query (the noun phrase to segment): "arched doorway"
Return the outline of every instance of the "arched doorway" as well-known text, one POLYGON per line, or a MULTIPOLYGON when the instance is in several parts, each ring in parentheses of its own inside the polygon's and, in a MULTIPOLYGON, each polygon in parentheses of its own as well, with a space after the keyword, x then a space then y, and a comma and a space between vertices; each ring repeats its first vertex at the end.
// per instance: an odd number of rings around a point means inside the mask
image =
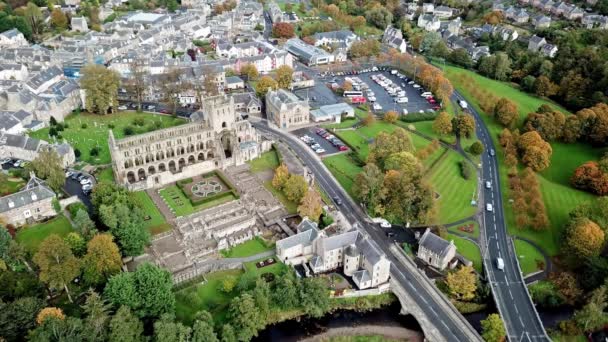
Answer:
POLYGON ((196 161, 194 155, 190 155, 188 158, 188 164, 194 164, 196 161))
POLYGON ((164 163, 160 163, 162 164, 159 164, 158 168, 159 172, 165 172, 166 170, 166 165, 164 163))
POLYGON ((146 178, 146 174, 144 169, 142 168, 141 167, 138 171, 137 177, 138 175, 138 180, 145 180, 146 178))
POLYGON ((182 169, 186 164, 186 162, 184 158, 180 158, 178 164, 178 168, 180 172, 182 169))
POLYGON ((227 133, 222 135, 221 140, 222 147, 224 151, 226 158, 231 158, 232 154, 233 146, 233 142, 230 133, 227 133))
POLYGON ((207 158, 206 158, 207 160, 212 159, 214 158, 214 154, 213 151, 209 151, 207 154, 207 158))
POLYGON ((227 128, 227 124, 224 120, 224 122, 222 122, 222 128, 227 128))
POLYGON ((156 172, 156 170, 154 166, 150 166, 148 169, 148 174, 151 175, 155 174, 156 172))
POLYGON ((175 173, 176 171, 176 164, 174 160, 171 160, 169 163, 169 169, 170 171, 175 173))
POLYGON ((204 153, 199 153, 198 155, 198 159, 199 163, 200 161, 204 161, 205 160, 205 156, 204 153))
POLYGON ((127 174, 127 178, 128 182, 132 184, 132 183, 136 182, 135 173, 133 171, 129 171, 127 174))

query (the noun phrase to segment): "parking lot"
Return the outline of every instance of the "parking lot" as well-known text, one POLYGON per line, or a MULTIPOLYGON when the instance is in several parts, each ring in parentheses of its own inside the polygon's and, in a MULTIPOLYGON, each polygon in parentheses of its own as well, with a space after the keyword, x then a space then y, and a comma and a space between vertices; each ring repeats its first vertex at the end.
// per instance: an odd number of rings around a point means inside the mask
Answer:
POLYGON ((336 95, 332 90, 328 88, 324 80, 316 79, 314 86, 310 88, 298 89, 293 92, 298 96, 303 99, 309 98, 309 103, 312 108, 316 108, 321 106, 343 102, 344 100, 336 95))
POLYGON ((378 112, 385 112, 393 109, 402 115, 404 108, 410 113, 429 110, 432 106, 425 98, 421 97, 421 91, 406 83, 405 79, 401 79, 395 75, 391 75, 390 71, 379 71, 375 72, 358 73, 358 75, 334 76, 338 84, 342 85, 346 77, 358 77, 362 81, 373 91, 376 102, 383 108, 378 112), (372 75, 382 75, 391 80, 394 84, 398 85, 406 92, 405 96, 409 99, 407 103, 395 103, 395 97, 390 96, 387 91, 371 79, 372 75))
MULTIPOLYGON (((338 146, 336 146, 326 139, 322 137, 316 133, 317 127, 310 127, 306 128, 302 128, 291 132, 296 135, 300 140, 302 136, 309 136, 314 143, 319 144, 325 152, 318 154, 321 155, 328 155, 337 153, 341 152, 338 146)), ((304 142, 309 146, 313 143, 304 142)))

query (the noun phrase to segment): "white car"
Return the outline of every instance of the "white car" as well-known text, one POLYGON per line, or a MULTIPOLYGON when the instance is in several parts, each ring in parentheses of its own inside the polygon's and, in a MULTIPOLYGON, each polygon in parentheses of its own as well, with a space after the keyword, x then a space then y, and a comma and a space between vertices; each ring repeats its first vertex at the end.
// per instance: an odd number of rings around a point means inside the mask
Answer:
POLYGON ((416 82, 412 81, 409 81, 408 84, 410 85, 412 85, 416 82))
POLYGON ((377 103, 374 103, 373 106, 373 110, 378 111, 382 110, 382 106, 377 103))
POLYGON ((486 205, 486 209, 488 212, 492 212, 493 211, 493 207, 492 204, 488 203, 486 205))
POLYGON ((67 178, 71 176, 73 173, 72 171, 66 171, 65 173, 65 177, 67 178))
POLYGON ((85 191, 90 190, 92 189, 92 185, 90 184, 86 184, 82 186, 82 190, 85 191))
POLYGON ((368 98, 369 102, 375 102, 376 101, 376 97, 372 96, 371 96, 368 98))
POLYGON ((321 145, 317 144, 313 144, 315 145, 311 145, 311 148, 316 150, 317 149, 321 148, 321 145))
POLYGON ((320 148, 318 149, 315 150, 315 151, 317 154, 321 154, 326 152, 324 149, 320 148))
POLYGON ((403 109, 402 111, 403 115, 408 115, 408 113, 409 113, 407 109, 403 109))
POLYGON ((491 183, 490 181, 486 181, 485 183, 485 187, 488 189, 491 189, 491 183))
POLYGON ((82 185, 91 184, 91 180, 89 178, 85 178, 81 180, 80 183, 82 185))
POLYGON ((389 222, 385 220, 386 221, 384 221, 380 223, 380 227, 385 228, 391 228, 392 226, 389 222))
POLYGON ((122 110, 127 110, 127 106, 123 105, 117 107, 119 108, 117 109, 122 110))
POLYGON ((408 98, 406 97, 399 97, 394 101, 397 103, 406 103, 408 102, 408 98))
POLYGON ((415 85, 414 83, 413 88, 420 88, 420 85, 416 84, 415 85))
POLYGON ((374 66, 374 68, 373 66, 371 70, 375 72, 378 71, 378 68, 374 66))

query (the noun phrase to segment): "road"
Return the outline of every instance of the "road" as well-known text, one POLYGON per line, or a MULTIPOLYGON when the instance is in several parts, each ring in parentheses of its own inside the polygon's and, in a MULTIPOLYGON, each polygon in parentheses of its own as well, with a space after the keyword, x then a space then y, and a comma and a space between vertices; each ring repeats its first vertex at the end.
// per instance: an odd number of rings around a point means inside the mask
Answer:
POLYGON ((350 197, 333 177, 317 156, 313 154, 306 146, 288 133, 276 130, 267 126, 265 122, 254 122, 253 124, 259 132, 274 138, 278 138, 289 146, 302 160, 314 175, 317 182, 331 198, 341 198, 342 204, 339 208, 352 225, 358 225, 361 231, 370 236, 372 241, 383 251, 391 262, 391 276, 394 280, 399 282, 417 303, 428 319, 448 341, 471 341, 471 327, 462 316, 454 317, 454 312, 446 312, 445 304, 440 303, 437 297, 433 296, 424 284, 412 274, 411 270, 395 258, 389 248, 393 245, 393 241, 387 237, 384 231, 376 225, 369 222, 367 216, 363 211, 350 197))
MULTIPOLYGON (((478 138, 486 148, 486 152, 481 156, 481 175, 482 179, 480 199, 483 199, 483 211, 481 215, 482 234, 481 241, 484 263, 488 279, 491 285, 495 301, 506 327, 509 340, 516 341, 550 341, 546 333, 532 301, 528 294, 518 262, 516 252, 508 235, 505 221, 498 169, 498 161, 496 156, 492 156, 489 152, 495 149, 489 132, 477 111, 469 106, 469 110, 476 118, 476 130, 478 138), (496 266, 496 261, 500 256, 504 261, 504 271, 498 270, 496 266), (492 211, 486 210, 486 203, 492 204, 492 211), (486 180, 491 182, 491 188, 487 189, 485 185, 486 180)), ((454 96, 456 100, 466 100, 455 91, 454 96)))

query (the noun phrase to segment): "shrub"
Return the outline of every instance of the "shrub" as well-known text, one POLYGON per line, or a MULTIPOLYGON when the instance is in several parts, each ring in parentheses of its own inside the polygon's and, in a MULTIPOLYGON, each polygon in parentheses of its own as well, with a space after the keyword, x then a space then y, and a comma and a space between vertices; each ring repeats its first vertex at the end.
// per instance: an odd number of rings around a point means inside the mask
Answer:
POLYGON ((135 132, 134 128, 131 126, 126 126, 123 131, 125 136, 129 136, 134 134, 135 132))
POLYGON ((470 145, 469 150, 472 154, 476 155, 480 155, 483 153, 484 149, 484 148, 483 144, 479 141, 475 141, 470 145))
POLYGON ((430 121, 434 121, 438 114, 438 112, 425 112, 423 113, 412 113, 407 115, 403 115, 400 120, 406 122, 411 122, 430 121))
POLYGON ((99 148, 97 147, 93 147, 90 151, 90 156, 94 157, 99 155, 99 148))
POLYGON ((143 126, 145 124, 145 120, 141 117, 136 117, 138 118, 133 119, 133 124, 136 126, 143 126))
POLYGON ((82 123, 81 125, 81 129, 87 129, 88 125, 86 123, 82 123))
POLYGON ((83 211, 87 212, 87 207, 81 202, 76 202, 67 206, 67 209, 73 219, 76 215, 79 210, 85 210, 83 211))
POLYGON ((73 150, 75 151, 74 152, 75 156, 77 159, 80 158, 81 154, 81 151, 77 148, 73 150))
POLYGON ((108 126, 110 129, 114 129, 115 127, 116 126, 112 123, 108 124, 108 126))
POLYGON ((472 173, 472 169, 469 163, 465 161, 460 161, 459 163, 461 174, 462 177, 467 180, 470 179, 471 176, 473 172, 472 173))

